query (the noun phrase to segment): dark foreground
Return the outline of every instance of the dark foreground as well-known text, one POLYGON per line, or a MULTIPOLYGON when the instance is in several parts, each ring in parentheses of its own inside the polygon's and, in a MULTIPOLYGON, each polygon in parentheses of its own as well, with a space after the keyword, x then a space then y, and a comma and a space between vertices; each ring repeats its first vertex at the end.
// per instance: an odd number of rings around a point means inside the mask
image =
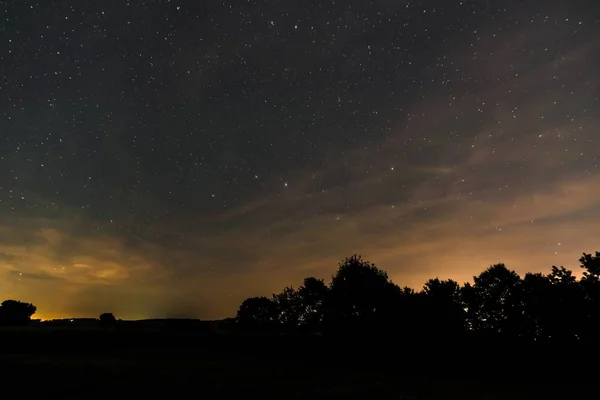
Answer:
POLYGON ((208 335, 191 333, 137 332, 92 329, 84 330, 30 328, 26 329, 0 329, 0 365, 4 390, 25 395, 57 395, 90 399, 112 396, 135 396, 217 398, 228 396, 255 398, 460 399, 594 399, 599 397, 594 387, 595 378, 585 379, 579 371, 593 368, 594 362, 584 365, 546 354, 546 358, 523 356, 518 360, 506 349, 479 349, 489 357, 475 354, 474 350, 430 348, 426 351, 407 344, 369 339, 359 347, 355 340, 326 340, 322 338, 208 335))

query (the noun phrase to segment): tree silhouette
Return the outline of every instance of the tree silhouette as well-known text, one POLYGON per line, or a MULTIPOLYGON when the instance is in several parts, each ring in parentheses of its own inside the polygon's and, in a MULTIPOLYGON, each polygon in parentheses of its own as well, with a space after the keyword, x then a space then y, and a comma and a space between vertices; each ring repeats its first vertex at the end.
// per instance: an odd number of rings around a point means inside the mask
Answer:
POLYGON ((264 329, 273 327, 279 320, 279 307, 275 301, 266 297, 252 297, 243 301, 238 310, 236 319, 241 326, 249 328, 264 329))
POLYGON ((550 301, 552 294, 552 282, 548 277, 540 273, 527 273, 523 279, 521 286, 521 301, 523 305, 523 320, 522 333, 523 337, 532 341, 543 342, 547 342, 551 336, 551 329, 553 308, 550 301))
POLYGON ((554 343, 564 343, 577 341, 581 338, 583 326, 585 303, 585 293, 582 286, 580 286, 570 270, 568 270, 563 267, 558 268, 553 265, 551 273, 547 276, 552 284, 549 299, 550 307, 552 310, 552 314, 551 326, 549 330, 550 341, 554 343))
POLYGON ((501 334, 512 336, 518 335, 521 324, 520 298, 519 294, 521 279, 514 271, 510 270, 503 264, 497 264, 490 267, 479 275, 474 277, 474 285, 466 284, 462 292, 466 307, 468 324, 472 329, 488 333, 501 334))
POLYGON ((556 267, 557 266, 552 266, 551 272, 548 276, 549 281, 554 285, 559 285, 563 286, 576 284, 577 281, 575 275, 574 277, 572 271, 568 270, 561 266, 560 268, 556 267))
POLYGON ((100 323, 105 326, 110 326, 115 325, 117 321, 115 316, 111 313, 104 313, 99 316, 100 323))
POLYGON ((300 300, 300 308, 301 312, 300 317, 300 325, 306 328, 310 328, 314 329, 322 325, 325 302, 329 293, 329 289, 322 279, 318 279, 313 277, 309 277, 304 279, 303 285, 298 289, 298 293, 300 300))
POLYGON ((432 332, 442 332, 446 338, 452 338, 457 336, 463 334, 466 329, 466 315, 465 306, 462 299, 461 287, 458 283, 452 280, 440 280, 437 277, 426 282, 423 289, 423 305, 425 308, 423 311, 426 315, 425 323, 428 330, 432 332))
POLYGON ((600 335, 600 252, 596 251, 594 255, 584 253, 579 260, 581 268, 585 269, 584 276, 580 282, 585 298, 584 312, 585 316, 584 321, 586 341, 592 340, 600 335))
POLYGON ((0 324, 5 325, 25 325, 29 323, 32 315, 34 315, 37 309, 33 304, 14 300, 4 300, 0 306, 0 324))
POLYGON ((600 275, 600 252, 596 251, 595 255, 589 254, 584 253, 580 259, 581 267, 587 271, 585 273, 592 276, 599 277, 600 275))
POLYGON ((330 285, 324 317, 326 322, 332 327, 345 330, 351 329, 364 331, 370 327, 377 330, 384 322, 394 322, 393 315, 399 302, 401 291, 399 287, 390 282, 386 272, 377 268, 374 264, 364 260, 358 255, 354 255, 340 262, 338 271, 332 278, 330 285))
POLYGON ((302 313, 302 302, 299 293, 291 287, 285 287, 282 292, 273 296, 273 300, 276 304, 279 312, 277 318, 279 322, 289 328, 295 328, 299 326, 302 313))

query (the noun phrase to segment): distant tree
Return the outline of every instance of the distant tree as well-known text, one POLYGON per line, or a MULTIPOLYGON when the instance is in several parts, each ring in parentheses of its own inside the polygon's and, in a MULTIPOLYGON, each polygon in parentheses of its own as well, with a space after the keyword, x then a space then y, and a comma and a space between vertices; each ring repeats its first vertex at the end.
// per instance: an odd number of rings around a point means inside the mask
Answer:
POLYGON ((116 324, 117 320, 115 316, 111 313, 104 313, 99 316, 100 323, 103 324, 101 325, 110 326, 116 324))
POLYGON ((519 334, 519 329, 522 325, 520 303, 521 296, 519 294, 521 279, 517 273, 509 269, 503 264, 497 264, 490 267, 479 275, 474 277, 474 285, 466 284, 463 288, 462 293, 467 311, 468 322, 471 329, 482 332, 507 335, 513 337, 519 334))
POLYGON ((396 322, 394 312, 397 308, 400 299, 401 289, 389 281, 387 273, 379 269, 373 264, 364 260, 358 255, 354 255, 345 259, 339 264, 339 269, 331 280, 325 311, 326 322, 331 326, 346 330, 351 329, 378 329, 384 324, 396 322))
POLYGON ((38 309, 33 304, 14 300, 4 300, 0 306, 0 324, 5 325, 26 325, 30 322, 32 314, 33 316, 38 309))
POLYGON ((280 314, 277 302, 267 297, 252 297, 243 301, 238 310, 237 315, 237 321, 240 325, 250 327, 263 328, 272 327, 278 323, 280 314))

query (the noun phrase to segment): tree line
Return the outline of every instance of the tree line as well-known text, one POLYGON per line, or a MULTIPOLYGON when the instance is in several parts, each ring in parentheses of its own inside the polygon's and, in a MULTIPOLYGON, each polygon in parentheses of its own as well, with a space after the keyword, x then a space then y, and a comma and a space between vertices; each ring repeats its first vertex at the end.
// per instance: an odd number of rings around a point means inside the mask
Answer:
MULTIPOLYGON (((431 340, 439 342, 475 338, 513 340, 546 344, 580 343, 593 345, 600 332, 600 251, 593 254, 583 254, 579 261, 584 274, 579 279, 567 268, 553 266, 548 273, 527 273, 522 277, 502 264, 494 264, 473 278, 473 282, 461 285, 452 279, 442 280, 435 278, 426 282, 421 290, 399 286, 391 281, 386 272, 357 255, 343 259, 329 283, 313 277, 306 278, 298 288, 288 287, 270 297, 252 297, 244 300, 237 311, 234 327, 241 332, 329 334, 333 336, 354 334, 383 336, 387 335, 416 341, 431 340)), ((33 304, 7 299, 0 304, 0 325, 27 325, 37 310, 33 304)), ((99 319, 101 325, 111 326, 118 322, 112 313, 103 313, 99 319)))
POLYGON ((243 301, 237 312, 238 326, 248 331, 275 332, 299 332, 351 334, 399 335, 421 339, 451 340, 476 335, 480 337, 537 342, 547 344, 572 342, 593 343, 600 331, 600 251, 593 254, 584 254, 579 260, 584 275, 578 280, 567 268, 553 266, 548 274, 528 273, 522 277, 502 264, 492 265, 474 278, 473 283, 460 284, 453 280, 431 279, 418 291, 392 283, 386 273, 357 254, 344 259, 328 284, 313 277, 306 278, 299 288, 288 287, 270 297, 252 297, 243 301))

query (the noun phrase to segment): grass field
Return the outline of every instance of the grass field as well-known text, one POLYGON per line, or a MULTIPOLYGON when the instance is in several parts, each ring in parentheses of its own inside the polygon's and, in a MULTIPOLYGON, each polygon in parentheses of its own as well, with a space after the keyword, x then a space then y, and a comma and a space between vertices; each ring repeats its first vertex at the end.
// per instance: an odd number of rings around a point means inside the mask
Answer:
POLYGON ((349 358, 341 362, 332 362, 325 349, 315 349, 312 355, 306 343, 280 345, 276 339, 243 339, 159 333, 126 333, 89 330, 38 330, 0 331, 1 346, 0 365, 5 390, 12 385, 25 393, 82 397, 88 399, 122 395, 133 396, 192 396, 196 398, 221 398, 226 396, 272 398, 445 399, 597 399, 595 390, 576 381, 551 376, 539 377, 533 370, 530 377, 516 376, 510 371, 492 372, 484 379, 465 373, 428 373, 426 368, 415 371, 410 368, 410 360, 389 358, 389 366, 382 363, 349 358))

